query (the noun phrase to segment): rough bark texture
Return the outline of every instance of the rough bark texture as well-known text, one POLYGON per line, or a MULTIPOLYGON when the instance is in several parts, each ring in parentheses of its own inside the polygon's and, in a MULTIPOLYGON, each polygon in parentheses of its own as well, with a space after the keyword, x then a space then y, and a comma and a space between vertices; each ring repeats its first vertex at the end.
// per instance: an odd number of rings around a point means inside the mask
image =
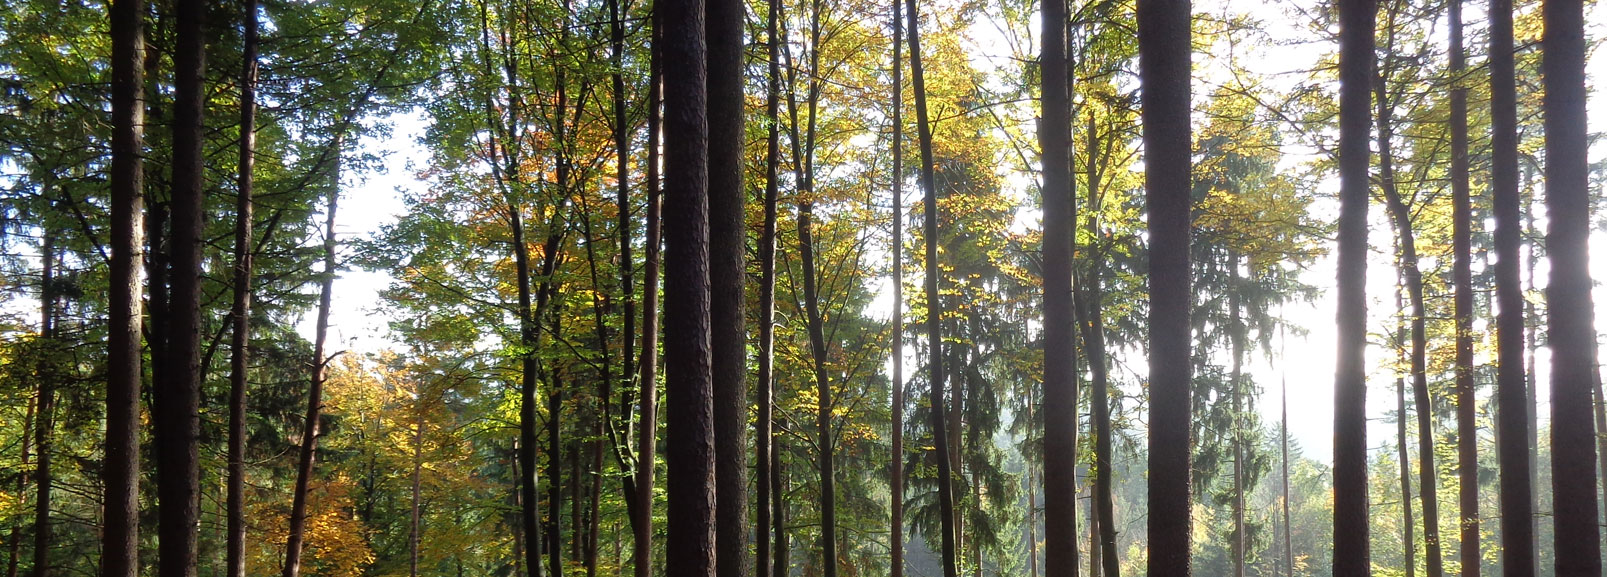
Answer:
POLYGON ((667 407, 668 521, 665 563, 677 577, 713 577, 716 569, 716 534, 715 451, 710 340, 709 232, 708 211, 708 127, 706 106, 704 0, 668 0, 660 5, 664 61, 676 63, 664 70, 665 186, 667 209, 664 216, 665 264, 665 358, 667 407))
POLYGON ((746 9, 742 0, 705 0, 707 59, 707 106, 716 113, 708 115, 708 204, 711 347, 714 394, 714 422, 716 446, 717 540, 719 577, 745 577, 747 573, 746 448, 747 423, 745 281, 746 220, 742 172, 746 166, 743 151, 746 136, 744 132, 743 56, 746 9))
POLYGON ((1190 238, 1190 54, 1191 50, 1190 7, 1188 0, 1141 0, 1137 9, 1145 169, 1149 240, 1149 369, 1150 385, 1148 517, 1148 574, 1152 577, 1180 577, 1190 575, 1190 513, 1191 349, 1189 311, 1191 305, 1189 252, 1190 238))
POLYGON ((199 412, 200 390, 199 342, 203 228, 203 82, 205 62, 204 19, 207 4, 201 0, 178 0, 175 6, 174 97, 171 214, 171 234, 168 263, 171 268, 170 291, 162 316, 170 323, 166 336, 166 357, 153 389, 155 444, 157 451, 159 520, 158 577, 192 577, 196 574, 199 503, 199 412))
POLYGON ((945 431, 941 334, 941 302, 938 289, 940 271, 937 246, 937 205, 931 125, 926 100, 924 69, 921 56, 918 5, 917 0, 906 0, 907 17, 910 39, 911 70, 917 117, 917 132, 921 155, 920 185, 923 189, 925 244, 925 294, 928 305, 927 320, 928 355, 932 438, 935 448, 934 459, 938 466, 938 479, 943 577, 957 577, 954 504, 951 468, 949 462, 949 442, 945 431))
POLYGON ((142 0, 116 0, 111 4, 112 68, 112 145, 110 229, 111 254, 108 302, 108 342, 105 458, 101 577, 136 577, 139 567, 138 552, 140 397, 142 371, 141 338, 141 276, 144 254, 141 216, 143 205, 144 48, 142 0))
POLYGON ((904 496, 903 443, 904 406, 903 341, 904 336, 903 313, 903 228, 905 215, 903 205, 903 66, 903 26, 900 0, 893 0, 892 5, 893 51, 892 64, 892 110, 891 115, 892 131, 891 210, 892 230, 891 255, 892 263, 892 363, 890 492, 890 577, 904 577, 903 502, 904 496))
POLYGON ((257 0, 243 0, 243 63, 241 75, 240 140, 238 159, 235 236, 234 242, 232 322, 228 439, 227 515, 225 568, 227 577, 244 577, 246 528, 244 512, 245 495, 247 375, 249 363, 250 317, 253 259, 253 206, 258 27, 257 0))
POLYGON ((1583 23, 1583 3, 1577 0, 1549 0, 1543 3, 1544 32, 1543 47, 1546 203, 1549 227, 1545 244, 1551 264, 1547 290, 1548 340, 1551 346, 1551 454, 1553 502, 1566 505, 1553 508, 1556 575, 1600 575, 1602 570, 1600 528, 1597 522, 1596 461, 1590 389, 1594 386, 1596 339, 1591 293, 1592 281, 1589 266, 1590 197, 1584 64, 1586 48, 1583 23))
POLYGON ((1334 577, 1362 577, 1370 574, 1365 396, 1366 300, 1365 290, 1369 173, 1369 96, 1373 64, 1375 0, 1342 0, 1338 3, 1341 35, 1340 62, 1340 140, 1339 144, 1340 208, 1338 227, 1338 348, 1335 374, 1334 531, 1332 570, 1334 577))
POLYGON ((1044 573, 1046 577, 1074 577, 1078 574, 1076 521, 1076 470, 1077 384, 1072 363, 1075 355, 1072 283, 1072 230, 1074 226, 1070 140, 1071 122, 1066 60, 1066 0, 1043 0, 1041 7, 1041 121, 1037 131, 1041 152, 1043 227, 1042 264, 1043 303, 1043 418, 1045 549, 1044 573))
POLYGON ((58 350, 55 326, 55 310, 58 299, 55 289, 55 270, 58 258, 55 243, 55 232, 46 228, 42 233, 39 303, 40 307, 40 330, 37 341, 35 373, 37 388, 34 440, 37 450, 34 473, 35 488, 34 511, 34 536, 32 577, 49 577, 51 568, 50 554, 53 532, 51 516, 53 489, 54 417, 57 380, 58 376, 56 367, 58 350))
POLYGON ((1474 367, 1472 325, 1474 310, 1474 290, 1471 268, 1471 207, 1468 170, 1467 93, 1465 81, 1465 56, 1463 48, 1462 0, 1450 0, 1448 17, 1450 22, 1450 72, 1454 83, 1450 92, 1451 117, 1450 122, 1452 154, 1451 163, 1451 184, 1453 192, 1453 243, 1455 342, 1455 375, 1459 496, 1459 553, 1463 577, 1479 577, 1480 567, 1476 400, 1473 375, 1474 367))
MULTIPOLYGON (((1407 415, 1407 387, 1405 375, 1397 371, 1395 383, 1397 406, 1397 457, 1399 469, 1402 517, 1401 532, 1404 571, 1407 577, 1414 577, 1416 570, 1415 560, 1416 548, 1414 535, 1415 517, 1413 512, 1411 482, 1411 463, 1409 451, 1407 415)), ((1404 322, 1397 322, 1394 333, 1394 345, 1397 353, 1396 366, 1407 365, 1406 333, 1407 329, 1404 322)), ((1398 275, 1395 297, 1395 306, 1397 313, 1404 317, 1405 309, 1399 284, 1403 284, 1398 275)))

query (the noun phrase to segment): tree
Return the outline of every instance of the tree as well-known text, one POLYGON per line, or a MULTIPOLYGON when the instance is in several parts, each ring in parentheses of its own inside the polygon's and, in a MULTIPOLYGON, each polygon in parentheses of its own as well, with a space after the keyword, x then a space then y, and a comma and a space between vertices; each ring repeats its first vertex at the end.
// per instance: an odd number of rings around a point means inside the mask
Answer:
MULTIPOLYGON (((903 63, 902 59, 903 35, 901 0, 892 0, 892 103, 891 122, 892 126, 891 213, 892 229, 891 248, 893 301, 891 306, 892 326, 892 399, 890 486, 890 521, 891 577, 903 577, 904 569, 903 508, 905 477, 903 466, 904 452, 903 436, 905 383, 903 369, 903 227, 905 215, 903 205, 903 63)), ((773 217, 773 210, 767 207, 767 224, 773 217)), ((776 73, 776 61, 772 58, 772 78, 776 73)), ((773 232, 772 225, 767 230, 773 232)))
POLYGON ((1144 0, 1137 8, 1145 156, 1145 183, 1149 238, 1150 415, 1149 456, 1149 575, 1187 576, 1190 572, 1190 444, 1191 418, 1190 273, 1189 256, 1190 234, 1190 66, 1191 58, 1190 3, 1186 0, 1144 0))
POLYGON ((230 314, 232 320, 228 441, 226 568, 229 577, 244 577, 246 537, 245 503, 247 391, 248 381, 252 269, 254 164, 256 151, 256 101, 258 30, 257 0, 245 0, 242 17, 243 32, 240 109, 240 139, 237 169, 237 190, 233 272, 234 295, 230 314))
POLYGON ((142 0, 118 0, 111 4, 113 144, 112 162, 111 243, 108 344, 104 489, 104 526, 100 577, 135 577, 139 571, 139 488, 140 392, 142 381, 141 331, 142 327, 140 282, 144 251, 140 220, 143 212, 144 44, 143 21, 144 8, 142 0))
POLYGON ((1366 299, 1364 290, 1367 244, 1369 88, 1372 84, 1375 0, 1341 0, 1338 5, 1340 24, 1340 142, 1338 154, 1341 181, 1338 262, 1338 351, 1335 381, 1334 522, 1333 576, 1338 577, 1360 577, 1370 574, 1367 481, 1367 463, 1365 395, 1366 299))
POLYGON ((1590 204, 1584 77, 1585 45, 1582 2, 1550 0, 1543 3, 1545 166, 1546 203, 1549 226, 1545 244, 1551 262, 1550 281, 1547 288, 1548 334, 1552 350, 1551 389, 1551 450, 1553 502, 1567 505, 1555 507, 1556 570, 1559 575, 1596 575, 1602 572, 1600 530, 1596 517, 1597 505, 1593 417, 1591 395, 1596 373, 1596 337, 1591 296, 1588 247, 1590 204))
POLYGON ((647 192, 645 253, 644 258, 642 349, 638 381, 640 386, 639 433, 635 485, 638 503, 633 552, 635 577, 650 577, 652 569, 652 532, 658 418, 657 395, 659 313, 659 280, 661 245, 660 139, 661 135, 662 53, 659 47, 662 27, 661 11, 654 10, 652 16, 652 44, 649 57, 646 188, 647 192))
MULTIPOLYGON (((760 273, 758 312, 759 351, 757 377, 758 414, 755 424, 755 526, 755 577, 764 577, 772 564, 771 544, 774 537, 778 550, 785 535, 782 523, 783 494, 774 485, 778 484, 779 459, 775 450, 775 324, 776 256, 780 160, 780 62, 779 25, 782 0, 769 0, 766 24, 766 48, 768 63, 766 79, 765 116, 766 125, 765 180, 762 203, 764 219, 758 242, 760 273)), ((777 554, 773 577, 785 577, 786 569, 777 554)))
MULTIPOLYGON (((718 559, 716 566, 719 577, 746 577, 746 427, 747 422, 745 281, 746 220, 743 183, 745 131, 743 109, 745 4, 739 0, 705 0, 707 59, 707 107, 720 113, 708 115, 708 203, 711 347, 714 390, 714 420, 716 447, 717 538, 718 559)), ((834 573, 828 564, 828 577, 834 573)))
POLYGON ((1471 266, 1471 203, 1468 176, 1468 137, 1466 71, 1463 41, 1462 0, 1450 0, 1448 14, 1450 24, 1449 71, 1453 84, 1450 93, 1451 119, 1451 181, 1454 209, 1453 255, 1454 263, 1455 371, 1459 494, 1460 558, 1463 577, 1479 577, 1480 562, 1476 403, 1474 376, 1472 321, 1474 313, 1474 290, 1471 266))
POLYGON ((1043 372, 1044 452, 1045 576, 1050 577, 1074 577, 1077 573, 1077 536, 1075 527, 1076 473, 1077 384, 1073 361, 1075 357, 1071 279, 1072 239, 1075 217, 1071 180, 1070 129, 1071 125, 1066 54, 1067 3, 1063 0, 1045 0, 1042 4, 1042 53, 1040 59, 1042 117, 1038 131, 1042 157, 1043 255, 1043 372))
MULTIPOLYGON (((172 156, 171 232, 168 262, 171 285, 163 307, 152 312, 172 322, 165 330, 165 359, 153 380, 154 427, 157 450, 159 519, 159 576, 164 577, 193 577, 197 571, 197 526, 200 503, 199 468, 200 347, 203 204, 203 77, 205 68, 204 1, 182 0, 176 3, 174 66, 175 71, 172 156)), ((161 276, 152 272, 151 283, 160 284, 161 276)))
POLYGON ((669 207, 664 216, 665 262, 665 333, 667 436, 668 537, 666 544, 666 562, 678 575, 712 577, 716 570, 715 452, 711 358, 708 163, 709 130, 706 85, 705 7, 703 0, 671 0, 659 6, 664 61, 676 64, 664 70, 665 192, 669 207))

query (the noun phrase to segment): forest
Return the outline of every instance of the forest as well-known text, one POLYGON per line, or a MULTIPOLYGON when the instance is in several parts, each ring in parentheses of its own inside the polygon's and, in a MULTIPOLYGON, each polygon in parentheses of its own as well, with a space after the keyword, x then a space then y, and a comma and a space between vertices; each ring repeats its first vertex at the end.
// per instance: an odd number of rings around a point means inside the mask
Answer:
POLYGON ((1574 0, 8 0, 0 3, 0 557, 5 577, 1079 577, 1361 577, 1602 577, 1607 506, 1607 425, 1592 269, 1607 270, 1607 152, 1598 129, 1607 104, 1589 82, 1607 77, 1607 8, 1574 0))

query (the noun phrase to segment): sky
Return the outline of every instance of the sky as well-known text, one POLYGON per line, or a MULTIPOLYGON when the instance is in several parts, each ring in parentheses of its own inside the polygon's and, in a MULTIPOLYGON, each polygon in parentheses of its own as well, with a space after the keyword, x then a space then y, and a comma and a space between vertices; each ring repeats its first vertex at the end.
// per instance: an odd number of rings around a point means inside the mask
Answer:
MULTIPOLYGON (((1329 463, 1332 446, 1333 381, 1336 345, 1334 328, 1336 269, 1332 255, 1319 259, 1299 277, 1319 291, 1315 301, 1286 305, 1284 314, 1307 333, 1273 344, 1282 353, 1277 361, 1254 357, 1246 368, 1264 390, 1259 407, 1265 424, 1277 424, 1281 400, 1280 383, 1287 382, 1290 437, 1308 458, 1329 463)), ((389 116, 390 131, 382 136, 365 136, 357 146, 383 160, 375 166, 343 175, 341 204, 336 230, 342 241, 372 236, 407 210, 401 198, 406 191, 422 191, 427 184, 416 176, 429 157, 422 140, 429 119, 417 110, 389 116)), ((1395 398, 1392 348, 1376 346, 1394 324, 1394 271, 1391 256, 1393 234, 1380 205, 1370 209, 1372 255, 1368 264, 1369 331, 1368 436, 1369 445, 1378 451, 1395 444, 1393 416, 1395 398)), ((343 270, 335 283, 330 335, 333 349, 364 353, 398 347, 391 339, 379 294, 392 280, 383 271, 343 270)), ((1273 79, 1295 77, 1276 73, 1303 70, 1325 49, 1320 46, 1299 47, 1279 46, 1241 54, 1254 70, 1269 73, 1273 79)), ((973 63, 1008 62, 1009 49, 998 29, 982 22, 972 28, 973 63)), ((1197 3, 1197 10, 1217 12, 1225 5, 1230 11, 1250 11, 1273 23, 1273 35, 1305 33, 1281 23, 1269 4, 1255 0, 1221 0, 1197 3)), ((1547 353, 1539 351, 1538 412, 1542 430, 1549 419, 1547 353)), ((1607 130, 1607 95, 1592 92, 1588 105, 1591 133, 1607 130)), ((1607 235, 1597 230, 1591 238, 1591 268, 1597 276, 1607 273, 1607 235)), ((1607 30, 1607 9, 1597 3, 1587 6, 1587 38, 1600 39, 1607 30)), ((1593 52, 1586 67, 1591 87, 1607 76, 1607 57, 1593 52)), ((1204 55, 1194 92, 1202 95, 1213 80, 1209 55, 1204 55)), ((1594 296, 1598 326, 1607 316, 1607 290, 1598 283, 1594 296)), ((298 331, 310 339, 314 330, 311 310, 298 323, 298 331)), ((1464 10, 1471 26, 1483 18, 1483 6, 1473 5, 1464 10)), ((1607 157, 1607 146, 1592 147, 1591 162, 1607 157)), ((1476 363, 1493 363, 1490 355, 1480 350, 1476 363)), ((1337 176, 1318 187, 1337 190, 1337 176)), ((891 297, 877 300, 883 312, 890 307, 891 297)), ((1483 400, 1494 392, 1487 386, 1477 393, 1483 400)), ((1535 275, 1543 283, 1545 272, 1543 261, 1535 275)), ((1482 320, 1475 323, 1476 333, 1488 329, 1482 320)), ((1291 153, 1288 162, 1300 162, 1298 151, 1291 153)))

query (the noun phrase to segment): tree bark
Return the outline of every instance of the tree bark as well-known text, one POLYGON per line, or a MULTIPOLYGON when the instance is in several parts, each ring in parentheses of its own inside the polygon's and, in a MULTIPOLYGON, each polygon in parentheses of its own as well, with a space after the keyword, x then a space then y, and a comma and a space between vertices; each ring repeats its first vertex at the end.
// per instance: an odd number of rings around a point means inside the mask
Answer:
POLYGON ((323 386, 327 379, 329 359, 327 351, 327 336, 332 304, 332 290, 336 272, 336 250, 335 223, 339 194, 341 136, 336 135, 336 159, 325 209, 324 253, 322 274, 307 408, 298 458, 297 472, 286 547, 286 558, 282 573, 283 577, 296 577, 300 576, 307 511, 307 502, 321 420, 323 386))
POLYGON ((174 97, 171 215, 171 234, 169 251, 170 291, 162 317, 170 323, 166 337, 166 360, 155 383, 153 394, 155 409, 153 416, 158 459, 159 545, 158 577, 192 577, 196 574, 199 503, 199 412, 200 392, 199 343, 204 199, 203 154, 204 69, 205 61, 204 16, 207 4, 202 0, 180 0, 175 4, 174 97))
MULTIPOLYGON (((22 430, 21 452, 17 477, 16 492, 20 500, 25 497, 29 480, 28 467, 32 460, 32 434, 37 404, 37 398, 27 398, 22 430)), ((8 548, 7 577, 17 577, 20 565, 22 536, 21 531, 22 519, 13 520, 8 539, 8 548)))
MULTIPOLYGON (((905 215, 903 205, 903 55, 903 26, 900 0, 893 0, 891 24, 893 29, 891 73, 892 83, 891 123, 892 127, 891 211, 892 231, 891 247, 893 303, 891 307, 892 325, 891 458, 890 465, 890 577, 904 577, 903 501, 904 497, 904 443, 903 439, 904 407, 903 336, 903 228, 905 215)), ((1034 555, 1033 564, 1036 577, 1036 559, 1034 555)), ((1032 544, 1036 552, 1036 537, 1032 544)))
MULTIPOLYGON (((1080 326, 1091 378, 1090 418, 1095 437, 1093 505, 1097 527, 1097 544, 1103 577, 1120 577, 1120 560, 1117 551, 1113 500, 1110 391, 1108 372, 1109 365, 1102 308, 1102 276, 1097 262, 1078 283, 1074 291, 1080 326)), ((1091 238, 1101 238, 1098 216, 1102 183, 1097 157, 1092 151, 1100 149, 1094 113, 1089 110, 1087 126, 1087 164, 1089 199, 1088 231, 1091 238)))
POLYGON ((1557 575, 1599 575, 1602 570, 1600 530, 1596 517, 1597 506, 1594 431, 1590 390, 1594 385, 1596 341, 1589 266, 1590 198, 1584 64, 1586 48, 1583 26, 1583 3, 1578 1, 1550 0, 1543 3, 1543 58, 1545 146, 1545 189, 1549 228, 1545 244, 1551 264, 1547 290, 1548 340, 1551 346, 1551 455, 1553 502, 1567 505, 1554 507, 1555 565, 1557 575))
POLYGON ((112 39, 112 146, 110 228, 111 255, 108 302, 108 342, 103 523, 100 577, 137 577, 139 556, 140 396, 142 381, 142 351, 141 276, 145 254, 141 224, 144 205, 143 133, 145 109, 143 63, 145 55, 143 24, 144 10, 143 0, 114 0, 111 5, 110 32, 112 39))
POLYGON ((716 521, 717 573, 719 577, 747 577, 746 444, 747 419, 745 282, 746 219, 743 183, 745 130, 743 93, 746 4, 740 0, 705 0, 706 85, 708 109, 718 113, 708 115, 708 203, 711 347, 716 453, 716 521))
MULTIPOLYGON (((759 308, 759 353, 757 379, 758 412, 755 435, 755 482, 756 498, 755 549, 756 553, 755 574, 761 577, 771 570, 772 559, 771 546, 773 536, 779 542, 781 528, 772 526, 773 520, 779 518, 779 510, 772 518, 772 510, 782 506, 779 492, 773 492, 774 414, 775 385, 774 376, 774 322, 776 266, 775 258, 778 217, 780 146, 780 40, 778 30, 781 11, 781 0, 769 0, 767 4, 766 45, 768 61, 766 98, 767 131, 763 201, 764 220, 758 245, 760 264, 759 308)), ((895 549, 894 560, 898 559, 899 552, 895 549)))
POLYGON ((415 428, 412 440, 412 469, 410 477, 409 538, 409 577, 418 577, 419 569, 421 526, 420 508, 421 504, 421 479, 423 460, 423 439, 425 424, 425 412, 423 383, 417 386, 414 411, 415 415, 415 428))
POLYGON ((238 162, 233 274, 234 293, 231 314, 232 319, 228 449, 226 555, 225 566, 227 577, 245 577, 245 552, 246 528, 244 510, 246 432, 250 328, 250 310, 252 297, 254 180, 255 132, 258 35, 257 0, 243 0, 243 45, 241 81, 240 140, 238 162))
POLYGON ((917 0, 906 0, 912 78, 917 116, 917 132, 921 155, 920 183, 924 191, 925 277, 925 294, 927 302, 927 326, 931 424, 938 478, 943 577, 958 577, 955 554, 955 527, 952 473, 949 463, 949 447, 943 415, 943 369, 941 341, 941 303, 938 290, 938 283, 941 270, 938 264, 937 235, 937 205, 931 125, 927 105, 923 62, 921 57, 919 19, 917 0))
POLYGON ((1341 39, 1340 58, 1340 141, 1339 145, 1340 211, 1338 226, 1338 346, 1335 378, 1334 523, 1333 577, 1362 577, 1370 574, 1369 515, 1365 401, 1366 393, 1366 300, 1365 289, 1369 174, 1369 96, 1374 57, 1375 0, 1342 0, 1338 3, 1341 39))
POLYGON ((1075 355, 1072 286, 1073 233, 1075 217, 1072 187, 1070 135, 1071 122, 1066 51, 1067 0, 1043 0, 1041 7, 1041 37, 1040 76, 1041 116, 1037 134, 1041 150, 1043 225, 1042 265, 1043 301, 1043 449, 1044 453, 1045 577, 1074 577, 1078 574, 1076 518, 1076 469, 1077 385, 1074 366, 1075 355))
MULTIPOLYGON (((1402 514, 1402 545, 1404 570, 1407 577, 1414 577, 1416 569, 1415 560, 1416 548, 1414 534, 1415 517, 1413 512, 1408 441, 1406 380, 1403 374, 1397 369, 1395 382, 1397 398, 1397 423, 1398 452, 1402 514)), ((1406 364, 1406 335, 1407 329, 1404 323, 1397 320, 1394 337, 1394 343, 1397 355, 1397 366, 1406 364)), ((1401 293, 1403 281, 1398 274, 1395 296, 1395 306, 1397 314, 1404 315, 1406 311, 1401 293)))
POLYGON ((670 199, 664 220, 665 252, 665 347, 668 425, 667 430, 668 536, 666 544, 666 563, 678 576, 713 577, 716 569, 716 534, 715 451, 711 354, 708 158, 709 130, 706 85, 705 13, 703 0, 669 0, 660 5, 664 61, 676 63, 664 71, 666 197, 670 199))
POLYGON ((1534 506, 1529 437, 1530 421, 1528 408, 1529 383, 1524 364, 1526 332, 1524 313, 1526 305, 1520 280, 1521 215, 1518 182, 1515 79, 1512 10, 1512 0, 1491 0, 1489 4, 1489 59, 1491 90, 1491 185, 1494 216, 1496 326, 1498 364, 1496 392, 1500 514, 1501 560, 1504 577, 1534 577, 1536 560, 1534 506))
POLYGON ((34 536, 32 577, 48 577, 50 573, 50 554, 52 543, 51 513, 54 481, 52 467, 53 457, 58 344, 56 340, 55 311, 58 299, 55 288, 55 268, 58 257, 55 244, 55 232, 47 228, 42 232, 41 249, 40 304, 40 331, 37 342, 35 373, 37 388, 34 440, 37 452, 33 477, 35 481, 34 536))
POLYGON ((1455 288, 1454 302, 1455 330, 1458 476, 1459 480, 1459 548, 1462 577, 1479 577, 1481 562, 1478 501, 1476 395, 1474 379, 1472 321, 1474 313, 1474 289, 1471 268, 1471 236, 1472 224, 1468 169, 1467 90, 1464 82, 1465 56, 1463 45, 1462 0, 1450 0, 1448 17, 1450 22, 1450 73, 1454 83, 1450 95, 1451 117, 1451 184, 1453 191, 1453 261, 1455 288))
POLYGON ((1137 9, 1143 132, 1145 153, 1145 176, 1149 239, 1149 295, 1150 409, 1148 511, 1148 573, 1153 577, 1190 575, 1190 508, 1191 352, 1189 312, 1191 302, 1189 253, 1190 237, 1190 67, 1191 55, 1190 4, 1188 0, 1142 0, 1137 9))
POLYGON ((652 577, 652 546, 657 434, 657 372, 659 315, 660 225, 661 197, 659 180, 662 73, 662 58, 659 45, 661 23, 658 9, 654 10, 652 17, 648 103, 646 188, 647 194, 643 290, 643 320, 639 366, 639 421, 635 481, 637 508, 633 524, 634 538, 633 549, 634 577, 652 577))

